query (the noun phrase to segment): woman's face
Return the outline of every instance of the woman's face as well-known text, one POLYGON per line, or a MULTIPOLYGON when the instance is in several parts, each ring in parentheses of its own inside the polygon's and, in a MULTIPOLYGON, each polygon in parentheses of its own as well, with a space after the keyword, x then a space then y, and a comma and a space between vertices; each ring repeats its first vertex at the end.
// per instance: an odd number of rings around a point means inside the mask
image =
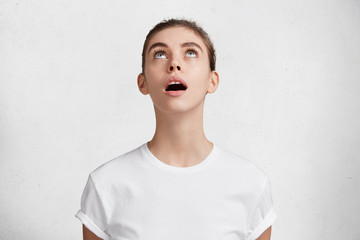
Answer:
POLYGON ((138 83, 140 91, 144 94, 149 94, 153 102, 155 107, 162 111, 169 112, 174 112, 189 111, 203 104, 206 94, 216 91, 218 83, 218 76, 216 72, 210 70, 209 60, 207 50, 202 38, 189 29, 184 27, 178 26, 165 29, 155 34, 150 40, 146 52, 144 74, 140 74, 138 78, 138 83), (173 84, 180 82, 185 86, 174 85, 168 88, 169 83, 173 84), (174 89, 181 89, 175 91, 174 89))

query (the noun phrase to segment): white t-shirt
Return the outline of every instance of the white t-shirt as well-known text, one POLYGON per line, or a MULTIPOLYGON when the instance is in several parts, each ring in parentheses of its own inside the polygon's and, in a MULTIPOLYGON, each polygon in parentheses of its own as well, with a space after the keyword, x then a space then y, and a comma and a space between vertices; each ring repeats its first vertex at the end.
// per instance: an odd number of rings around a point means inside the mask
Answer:
POLYGON ((166 164, 155 157, 148 148, 147 142, 139 147, 105 163, 99 167, 90 174, 81 199, 81 208, 76 215, 87 228, 102 239, 133 240, 253 240, 259 237, 275 220, 277 216, 273 208, 272 198, 269 179, 264 172, 248 161, 214 143, 212 150, 205 160, 193 166, 187 167, 177 167, 166 164))

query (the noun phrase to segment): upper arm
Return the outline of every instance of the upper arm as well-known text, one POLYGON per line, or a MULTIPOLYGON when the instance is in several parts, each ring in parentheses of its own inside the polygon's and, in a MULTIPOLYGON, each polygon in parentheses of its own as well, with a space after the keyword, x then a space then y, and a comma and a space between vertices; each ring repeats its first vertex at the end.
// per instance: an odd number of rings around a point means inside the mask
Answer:
POLYGON ((102 240, 102 239, 96 236, 96 235, 83 225, 83 240, 102 240))
POLYGON ((257 240, 270 240, 271 236, 271 226, 261 234, 257 240))

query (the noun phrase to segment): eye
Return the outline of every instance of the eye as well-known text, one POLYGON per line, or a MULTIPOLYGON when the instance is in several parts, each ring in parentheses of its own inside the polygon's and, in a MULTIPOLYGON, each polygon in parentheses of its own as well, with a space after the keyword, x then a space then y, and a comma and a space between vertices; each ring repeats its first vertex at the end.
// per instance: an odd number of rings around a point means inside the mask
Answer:
POLYGON ((188 49, 186 53, 186 56, 189 57, 193 57, 193 58, 198 56, 198 52, 196 50, 192 49, 188 49))
POLYGON ((161 59, 162 58, 166 58, 165 52, 164 51, 159 49, 160 50, 155 50, 154 53, 154 58, 161 59))

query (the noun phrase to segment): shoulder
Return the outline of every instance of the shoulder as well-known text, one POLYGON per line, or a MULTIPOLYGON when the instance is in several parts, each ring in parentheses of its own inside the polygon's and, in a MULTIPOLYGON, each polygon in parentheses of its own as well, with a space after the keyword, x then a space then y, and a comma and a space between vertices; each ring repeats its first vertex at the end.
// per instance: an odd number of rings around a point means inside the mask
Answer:
POLYGON ((254 163, 248 159, 235 153, 234 152, 220 146, 218 146, 220 150, 220 156, 219 162, 227 173, 227 175, 235 177, 239 181, 244 185, 250 186, 248 187, 257 191, 261 191, 268 180, 268 175, 258 166, 254 163))
POLYGON ((138 167, 143 159, 143 154, 141 149, 143 145, 141 145, 108 161, 104 163, 91 172, 90 176, 94 182, 94 183, 99 184, 104 183, 108 183, 113 180, 125 178, 133 173, 138 167))

